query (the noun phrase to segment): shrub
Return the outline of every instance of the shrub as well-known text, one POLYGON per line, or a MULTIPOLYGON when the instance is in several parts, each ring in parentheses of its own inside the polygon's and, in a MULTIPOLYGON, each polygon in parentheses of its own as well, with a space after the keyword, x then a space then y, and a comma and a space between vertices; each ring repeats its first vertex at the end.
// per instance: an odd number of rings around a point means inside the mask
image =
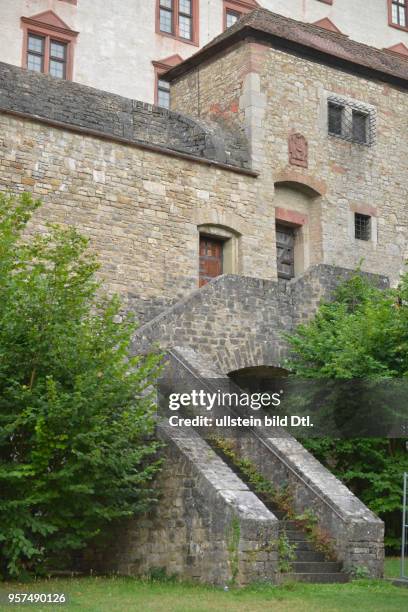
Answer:
POLYGON ((154 402, 150 388, 158 373, 160 356, 131 357, 129 348, 135 325, 131 317, 122 317, 119 299, 100 296, 101 288, 95 277, 99 265, 90 251, 87 240, 73 229, 50 226, 46 234, 28 234, 26 230, 32 213, 41 205, 26 194, 18 198, 0 194, 0 490, 0 515, 1 569, 4 576, 22 577, 25 572, 41 572, 57 557, 81 548, 109 522, 147 510, 155 500, 150 482, 159 468, 156 453, 158 445, 152 438, 154 402))

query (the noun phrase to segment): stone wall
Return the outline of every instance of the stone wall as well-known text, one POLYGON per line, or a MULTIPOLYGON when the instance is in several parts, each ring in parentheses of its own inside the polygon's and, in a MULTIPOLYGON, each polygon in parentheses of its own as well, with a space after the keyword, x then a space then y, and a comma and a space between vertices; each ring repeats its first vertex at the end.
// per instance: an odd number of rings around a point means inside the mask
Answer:
MULTIPOLYGON (((408 254, 408 210, 406 204, 406 194, 408 187, 408 141, 405 131, 407 99, 407 92, 395 86, 340 69, 295 53, 276 48, 265 42, 258 42, 248 39, 234 45, 206 60, 172 82, 173 108, 199 116, 244 133, 248 140, 252 158, 252 167, 259 172, 259 180, 274 207, 274 186, 284 185, 287 189, 308 191, 314 198, 308 220, 312 243, 319 246, 320 262, 354 269, 362 261, 362 270, 387 275, 395 284, 404 268, 404 260, 408 254), (356 144, 328 134, 327 117, 327 100, 330 95, 338 96, 347 103, 359 103, 372 111, 375 118, 375 137, 372 146, 356 144), (289 163, 288 138, 295 133, 303 135, 308 143, 308 154, 305 167, 289 163), (367 242, 354 237, 354 212, 372 215, 372 237, 367 242)), ((292 197, 287 197, 287 207, 290 211, 292 197)))
MULTIPOLYGON (((277 491, 282 491, 286 487, 293 500, 292 508, 298 515, 311 510, 316 517, 321 531, 332 543, 338 560, 342 561, 345 572, 352 572, 359 567, 365 567, 371 577, 382 577, 384 557, 384 523, 372 512, 344 485, 309 453, 304 447, 285 431, 278 428, 272 436, 270 428, 255 426, 238 433, 236 429, 221 429, 218 434, 234 439, 239 455, 255 464, 259 472, 275 486, 277 491)), ((215 368, 213 359, 204 356, 189 348, 177 347, 170 351, 164 375, 171 388, 185 392, 202 389, 213 392, 219 389, 223 390, 223 374, 215 368)), ((228 406, 224 405, 220 414, 233 414, 228 406)), ((247 409, 242 409, 242 416, 248 417, 247 409)), ((236 405, 234 417, 241 411, 236 405)), ((257 417, 262 416, 261 412, 257 412, 257 417)), ((194 413, 199 414, 197 408, 194 413)))
MULTIPOLYGON (((269 202, 265 200, 259 183, 253 175, 167 154, 168 150, 153 151, 133 143, 118 142, 112 137, 102 137, 46 124, 35 118, 16 117, 0 111, 0 190, 15 192, 28 191, 43 201, 43 207, 35 214, 31 228, 44 231, 46 221, 74 226, 91 239, 91 244, 102 264, 101 275, 106 290, 119 292, 127 307, 134 309, 141 321, 145 321, 198 287, 199 225, 209 225, 233 231, 238 240, 238 255, 236 273, 272 279, 276 274, 274 245, 268 240, 273 230, 274 221, 269 202)), ((5 78, 0 84, 0 97, 11 90, 10 82, 5 78)), ((34 75, 34 80, 46 85, 50 80, 46 77, 34 75)), ((33 92, 28 85, 24 98, 32 97, 33 92)))
MULTIPOLYGON (((283 334, 293 330, 295 326, 311 317, 322 299, 329 299, 339 281, 348 277, 352 271, 321 264, 313 267, 300 278, 289 281, 270 281, 234 275, 223 275, 164 311, 139 329, 134 340, 134 352, 147 351, 156 343, 164 349, 179 346, 192 347, 210 359, 224 375, 243 368, 258 366, 283 366, 287 353, 287 345, 283 334)), ((387 278, 371 275, 372 279, 382 287, 388 286, 387 278)))
POLYGON ((87 551, 82 561, 83 570, 102 572, 116 572, 126 575, 148 575, 157 570, 164 570, 166 574, 222 586, 231 583, 242 585, 259 580, 275 581, 278 568, 278 520, 196 433, 164 426, 158 426, 158 434, 166 445, 163 454, 165 461, 163 469, 155 483, 160 502, 158 506, 143 518, 128 522, 105 534, 104 538, 87 551))
POLYGON ((150 146, 154 145, 179 152, 244 168, 249 168, 248 152, 245 140, 231 133, 224 132, 216 125, 204 125, 186 116, 144 103, 60 79, 49 77, 0 62, 0 110, 20 113, 69 126, 100 133, 100 134, 150 146))

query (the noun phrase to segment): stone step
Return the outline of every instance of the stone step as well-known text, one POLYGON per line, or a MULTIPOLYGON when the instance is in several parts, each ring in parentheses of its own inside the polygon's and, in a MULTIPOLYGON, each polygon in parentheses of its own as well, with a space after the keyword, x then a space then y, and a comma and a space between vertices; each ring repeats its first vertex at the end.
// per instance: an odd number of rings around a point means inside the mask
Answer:
POLYGON ((280 520, 279 526, 280 528, 284 528, 288 530, 302 530, 302 529, 297 522, 298 521, 282 519, 284 520, 280 520))
POLYGON ((350 581, 347 575, 343 573, 339 572, 333 573, 295 573, 281 574, 281 582, 296 582, 319 583, 344 583, 350 581))
POLYGON ((291 540, 290 543, 292 544, 296 544, 296 550, 299 551, 307 551, 316 552, 313 544, 309 541, 304 539, 303 535, 303 539, 295 540, 291 540))
POLYGON ((308 562, 309 561, 323 562, 327 560, 326 559, 323 553, 319 552, 315 552, 314 550, 299 550, 298 547, 295 551, 296 557, 296 561, 308 562))
POLYGON ((342 564, 338 562, 320 561, 310 561, 304 562, 300 561, 295 561, 291 563, 292 569, 294 573, 310 573, 314 574, 321 573, 340 573, 342 566, 342 564))
POLYGON ((281 529, 280 531, 281 533, 285 533, 288 539, 291 540, 301 539, 305 539, 305 532, 301 530, 297 530, 281 529))

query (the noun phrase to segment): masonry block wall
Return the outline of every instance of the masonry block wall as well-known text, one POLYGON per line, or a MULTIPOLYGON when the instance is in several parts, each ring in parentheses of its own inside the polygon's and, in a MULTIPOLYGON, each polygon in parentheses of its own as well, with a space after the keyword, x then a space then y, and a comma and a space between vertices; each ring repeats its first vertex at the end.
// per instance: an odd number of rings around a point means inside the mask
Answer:
MULTIPOLYGON (((192 293, 139 328, 134 339, 134 352, 145 352, 157 345, 164 349, 176 346, 191 347, 207 358, 225 375, 245 367, 264 366, 284 367, 289 349, 284 335, 311 317, 322 300, 329 300, 337 284, 350 276, 350 271, 342 268, 321 264, 312 267, 300 278, 289 282, 258 279, 235 275, 225 275, 218 277, 201 289, 192 293)), ((371 281, 383 288, 388 285, 388 278, 370 274, 371 281)))
MULTIPOLYGON (((274 220, 270 207, 260 195, 261 185, 252 172, 207 158, 206 154, 184 157, 185 153, 172 150, 174 124, 180 124, 179 142, 189 141, 193 133, 206 131, 192 120, 172 118, 169 125, 166 111, 143 107, 141 111, 130 111, 132 102, 72 83, 66 83, 11 67, 3 69, 0 90, 0 189, 15 192, 28 191, 45 203, 33 219, 32 228, 44 230, 46 221, 73 225, 88 236, 102 263, 101 276, 108 291, 119 291, 127 306, 136 311, 141 321, 148 319, 198 287, 198 258, 199 226, 205 224, 234 230, 239 245, 236 272, 271 279, 276 275, 274 263, 275 253, 269 237, 273 231, 274 220), (143 129, 144 138, 155 133, 159 148, 153 151, 139 140, 122 139, 127 122, 143 121, 147 122, 143 129), (40 108, 36 99, 41 96, 54 102, 40 108), (98 122, 91 109, 95 108, 100 114, 98 122)), ((229 146, 229 139, 218 142, 217 148, 229 146)))
MULTIPOLYGON (((407 101, 407 92, 400 87, 329 65, 287 50, 275 48, 269 42, 257 43, 249 35, 246 39, 202 61, 199 66, 190 68, 172 81, 173 107, 219 123, 243 131, 249 142, 253 166, 260 173, 259 178, 268 194, 268 201, 274 206, 274 186, 307 191, 311 197, 308 219, 310 241, 318 254, 313 261, 354 268, 362 261, 362 269, 387 275, 395 283, 404 267, 403 262, 408 254, 407 240, 408 210, 406 203, 408 161, 405 152, 408 146, 405 129, 407 101), (349 103, 359 102, 373 113, 375 137, 371 146, 356 144, 328 134, 327 115, 327 99, 334 95, 349 103), (306 167, 290 164, 288 153, 288 138, 295 133, 300 133, 309 144, 306 167), (372 237, 368 242, 354 238, 354 212, 372 215, 372 237)), ((331 44, 335 50, 335 39, 331 44)))
POLYGON ((109 572, 118 572, 125 575, 143 575, 148 576, 158 570, 164 570, 167 574, 223 586, 232 583, 243 585, 256 581, 265 580, 275 582, 278 571, 278 520, 248 488, 194 431, 173 430, 168 426, 159 426, 158 433, 166 446, 163 451, 164 464, 163 469, 155 483, 159 504, 144 518, 121 524, 115 531, 109 530, 100 541, 87 550, 82 560, 82 566, 86 571, 109 572))

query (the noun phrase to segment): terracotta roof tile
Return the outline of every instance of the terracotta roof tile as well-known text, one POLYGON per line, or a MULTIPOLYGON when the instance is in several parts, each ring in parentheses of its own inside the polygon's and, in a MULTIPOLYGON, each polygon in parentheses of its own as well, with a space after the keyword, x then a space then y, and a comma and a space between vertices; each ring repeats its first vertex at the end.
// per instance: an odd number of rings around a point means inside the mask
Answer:
POLYGON ((255 37, 272 46, 304 51, 319 58, 322 62, 340 64, 361 74, 395 82, 403 87, 408 87, 408 65, 406 59, 382 50, 351 40, 347 36, 326 30, 315 25, 302 22, 273 13, 265 9, 259 8, 245 15, 237 22, 189 58, 166 73, 167 80, 172 80, 190 70, 195 66, 212 57, 218 52, 231 46, 240 40, 250 37, 255 37))

